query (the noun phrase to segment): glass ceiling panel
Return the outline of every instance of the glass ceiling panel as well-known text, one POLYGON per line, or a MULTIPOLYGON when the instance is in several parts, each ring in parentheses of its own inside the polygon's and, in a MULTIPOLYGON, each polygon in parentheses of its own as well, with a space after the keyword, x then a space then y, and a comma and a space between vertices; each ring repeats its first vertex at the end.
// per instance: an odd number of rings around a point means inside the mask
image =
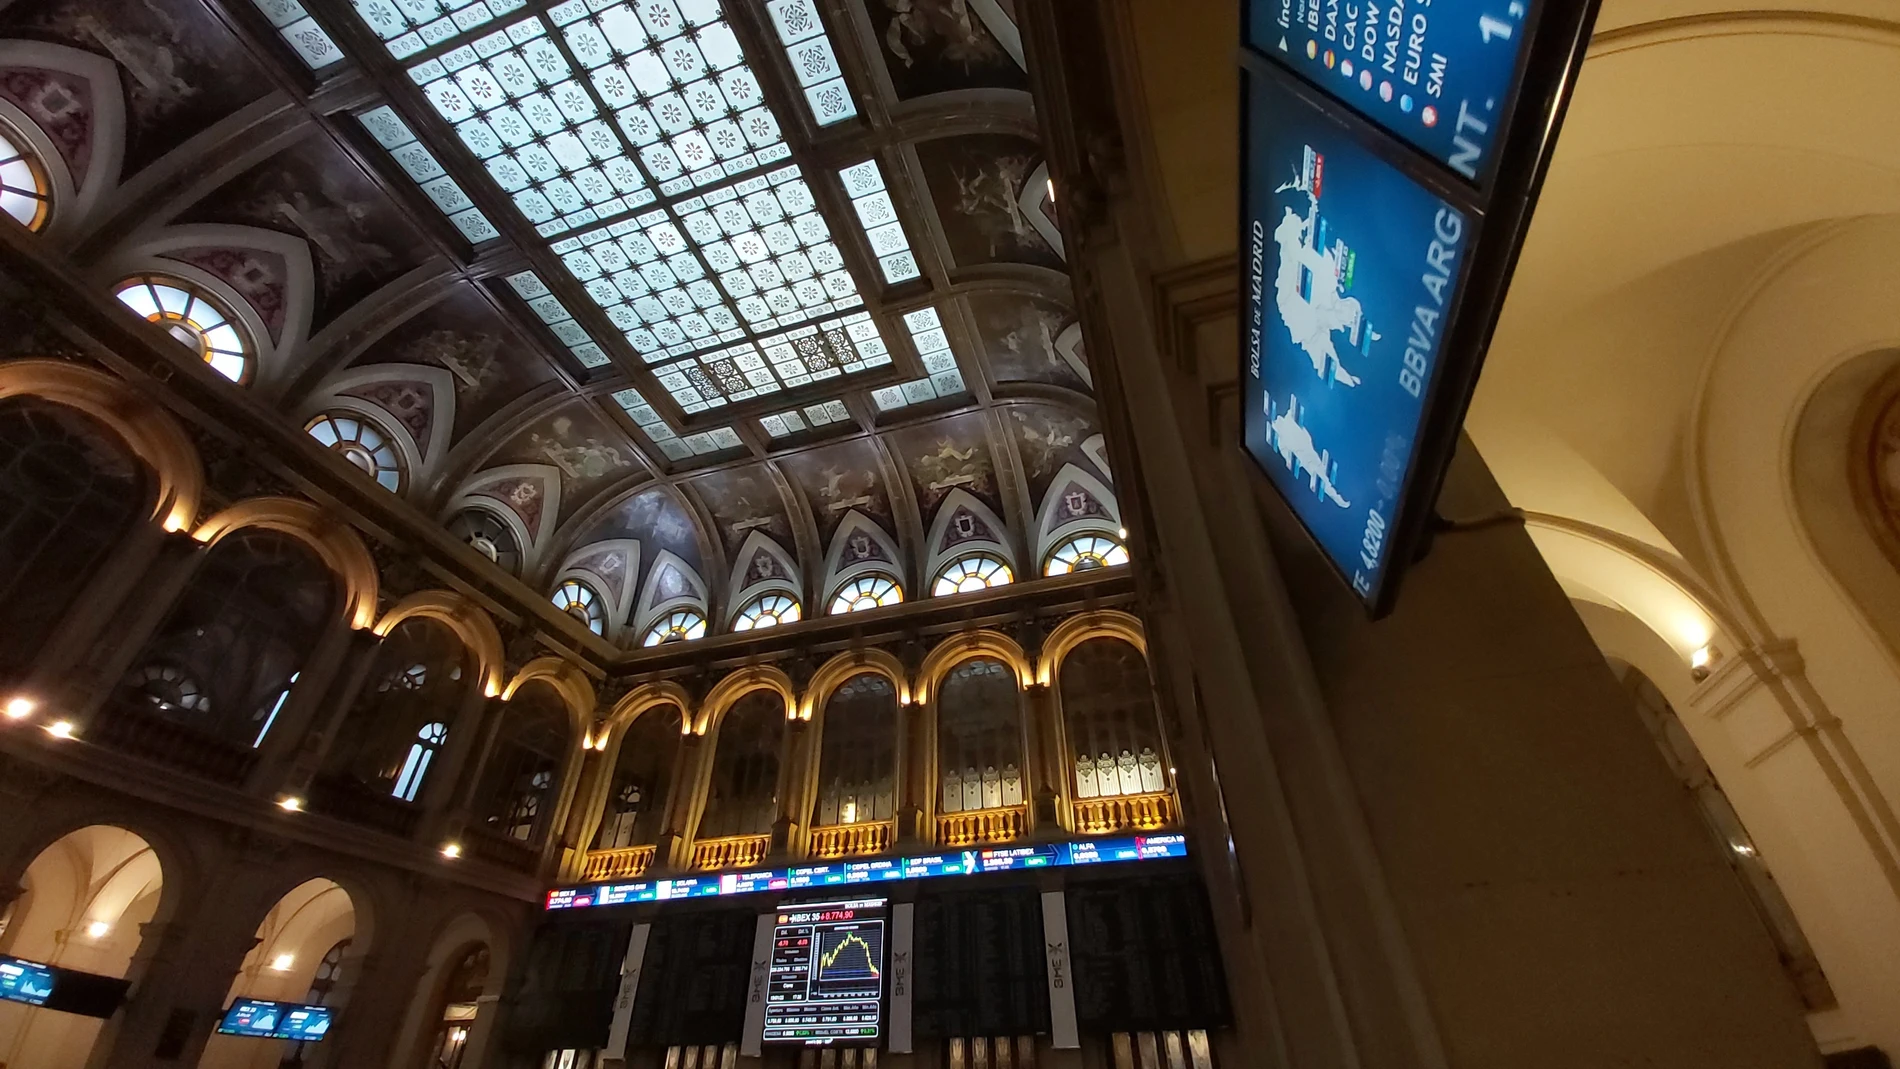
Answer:
POLYGON ((894 284, 918 277, 920 272, 877 161, 869 160, 839 171, 839 177, 887 282, 894 284))
POLYGON ((802 413, 795 409, 759 418, 760 425, 772 439, 798 433, 806 430, 845 421, 850 418, 848 410, 842 400, 834 400, 804 407, 802 413))
POLYGON ((936 309, 927 307, 904 315, 904 321, 929 376, 898 385, 873 390, 873 399, 881 411, 889 411, 938 398, 952 397, 968 391, 936 309))
POLYGON ((609 358, 558 298, 552 294, 542 279, 532 271, 523 271, 505 279, 541 320, 570 350, 583 365, 589 369, 608 365, 609 358))
POLYGON ((384 105, 358 116, 359 122, 471 243, 477 244, 498 237, 499 233, 486 216, 473 206, 472 201, 391 107, 384 105))
POLYGON ((309 15, 298 0, 253 0, 254 5, 261 11, 287 44, 312 71, 319 71, 331 66, 345 58, 342 50, 320 25, 309 15))
POLYGON ((614 399, 667 457, 676 462, 711 453, 739 447, 744 443, 730 426, 715 428, 707 432, 689 435, 683 438, 672 429, 636 388, 624 388, 612 394, 614 399))
MULTIPOLYGON (((863 306, 858 288, 737 39, 716 0, 571 0, 507 21, 526 0, 352 0, 357 12, 398 58, 415 57, 407 72, 440 118, 449 125, 686 412, 698 412, 890 363, 889 351, 863 306)), ((801 0, 767 5, 820 123, 856 114, 815 10, 801 0), (843 95, 845 112, 822 102, 834 90, 843 95)), ((363 121, 451 218, 471 208, 461 190, 443 182, 439 165, 397 122, 372 125, 379 109, 363 121)), ((586 331, 531 271, 509 281, 590 368, 606 355, 573 337, 586 331)), ((899 227, 894 251, 907 260, 908 246, 899 227)), ((917 272, 894 260, 885 275, 917 272)))

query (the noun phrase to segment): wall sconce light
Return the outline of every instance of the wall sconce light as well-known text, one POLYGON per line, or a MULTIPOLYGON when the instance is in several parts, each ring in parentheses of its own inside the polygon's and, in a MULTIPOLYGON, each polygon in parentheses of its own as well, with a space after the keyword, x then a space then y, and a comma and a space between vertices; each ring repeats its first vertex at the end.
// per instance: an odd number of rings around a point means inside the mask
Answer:
POLYGON ((102 938, 112 930, 109 922, 101 920, 95 920, 88 924, 85 931, 88 937, 94 939, 102 938))
POLYGON ((443 857, 452 860, 459 858, 462 853, 462 848, 460 843, 451 841, 446 843, 441 847, 440 851, 443 857))
POLYGON ((74 738, 75 726, 69 721, 61 720, 48 725, 45 729, 49 735, 62 740, 74 738))
POLYGON ((1118 527, 1117 533, 1119 539, 1125 542, 1128 537, 1128 530, 1124 527, 1118 527))
POLYGON ((302 811, 304 803, 302 798, 294 795, 282 797, 277 804, 285 811, 294 813, 302 811))
POLYGON ((288 972, 294 964, 295 959, 293 954, 283 953, 276 956, 272 961, 269 967, 272 971, 280 973, 288 972))
POLYGON ((11 720, 22 720, 32 715, 37 707, 36 702, 23 696, 17 696, 9 699, 4 708, 5 716, 11 720))
POLYGON ((1690 659, 1690 666, 1692 678, 1696 683, 1707 679, 1711 672, 1712 666, 1719 658, 1719 652, 1710 644, 1706 644, 1691 653, 1690 659))

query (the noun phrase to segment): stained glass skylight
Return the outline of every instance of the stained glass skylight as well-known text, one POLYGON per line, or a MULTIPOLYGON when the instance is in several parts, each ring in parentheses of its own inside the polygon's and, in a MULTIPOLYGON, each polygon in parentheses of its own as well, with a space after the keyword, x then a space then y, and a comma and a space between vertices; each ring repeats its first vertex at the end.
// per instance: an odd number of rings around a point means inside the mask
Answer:
POLYGON ((551 293, 543 280, 530 270, 507 277, 506 281, 586 368, 602 367, 610 362, 608 356, 591 338, 585 329, 572 315, 561 301, 551 293))
POLYGON ((888 411, 942 397, 952 397, 967 391, 938 312, 933 308, 927 307, 907 314, 903 318, 926 371, 930 373, 928 377, 873 391, 873 399, 881 411, 888 411))
POLYGON ((390 106, 384 105, 358 116, 359 122, 471 243, 479 243, 500 236, 498 231, 461 188, 390 106))
POLYGON ((306 11, 298 0, 252 0, 293 51, 314 71, 321 70, 341 61, 344 57, 342 50, 320 25, 306 11))
POLYGON ((887 282, 896 283, 919 277, 920 271, 877 161, 869 160, 837 172, 887 282))
POLYGON ((842 400, 834 400, 807 406, 801 411, 796 409, 761 417, 759 423, 769 436, 776 438, 798 433, 811 429, 849 420, 851 415, 842 400))
POLYGON ((526 6, 526 0, 353 0, 353 5, 364 22, 381 38, 392 55, 399 59, 411 56, 482 26, 503 15, 526 6))
POLYGON ((647 401, 637 389, 629 387, 616 391, 613 395, 614 399, 667 457, 676 462, 698 456, 740 447, 743 443, 736 432, 729 426, 681 437, 647 401))
POLYGON ((812 0, 769 0, 767 7, 781 43, 816 124, 823 128, 858 114, 819 15, 812 0))

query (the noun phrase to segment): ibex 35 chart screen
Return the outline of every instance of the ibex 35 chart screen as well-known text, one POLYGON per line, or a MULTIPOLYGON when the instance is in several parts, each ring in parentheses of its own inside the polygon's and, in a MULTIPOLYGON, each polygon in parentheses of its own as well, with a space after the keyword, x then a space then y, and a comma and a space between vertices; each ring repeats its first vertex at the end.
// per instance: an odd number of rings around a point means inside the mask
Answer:
POLYGON ((888 899, 861 899, 841 902, 788 904, 779 909, 775 925, 764 1033, 764 1042, 811 1045, 875 1044, 881 1035, 885 933, 888 899))

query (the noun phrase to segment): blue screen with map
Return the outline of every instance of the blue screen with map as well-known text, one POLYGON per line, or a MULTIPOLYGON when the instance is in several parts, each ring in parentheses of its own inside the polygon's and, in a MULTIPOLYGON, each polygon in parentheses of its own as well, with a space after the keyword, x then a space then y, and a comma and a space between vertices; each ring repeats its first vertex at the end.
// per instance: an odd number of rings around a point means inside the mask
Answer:
POLYGON ((329 1008, 312 1004, 298 1004, 243 998, 234 1000, 218 1026, 217 1032, 239 1036, 314 1041, 321 1041, 330 1029, 331 1017, 329 1008))
POLYGON ((47 966, 36 962, 0 954, 0 999, 42 1006, 52 994, 55 982, 53 971, 47 966))
POLYGON ((1388 569, 1394 518, 1410 469, 1470 246, 1476 242, 1477 221, 1373 153, 1279 78, 1245 69, 1247 116, 1242 254, 1246 302, 1241 376, 1245 447, 1362 599, 1375 602, 1388 569))
POLYGON ((1296 70, 1332 96, 1472 182, 1483 182, 1503 122, 1512 106, 1519 59, 1528 33, 1525 24, 1542 0, 1248 0, 1248 41, 1255 50, 1296 70))

